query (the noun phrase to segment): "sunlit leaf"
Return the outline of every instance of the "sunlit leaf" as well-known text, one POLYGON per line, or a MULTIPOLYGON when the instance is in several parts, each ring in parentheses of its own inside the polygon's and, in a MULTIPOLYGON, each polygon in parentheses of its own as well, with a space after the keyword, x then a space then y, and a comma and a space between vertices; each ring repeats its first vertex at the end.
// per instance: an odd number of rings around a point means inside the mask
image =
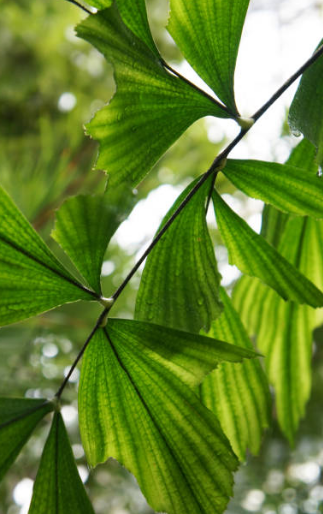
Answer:
POLYGON ((254 353, 234 354, 232 350, 246 350, 204 337, 147 323, 125 320, 109 320, 106 330, 98 330, 84 353, 79 390, 79 415, 82 440, 89 463, 93 465, 106 461, 111 455, 134 474, 147 500, 156 511, 179 514, 222 513, 232 490, 232 471, 237 467, 237 461, 214 415, 204 407, 194 391, 205 375, 223 359, 238 361, 245 356, 254 356, 254 353))
POLYGON ((160 61, 142 41, 133 34, 123 22, 115 6, 90 17, 77 27, 77 34, 88 41, 101 51, 114 68, 117 87, 117 92, 109 104, 97 113, 87 126, 87 132, 101 143, 97 166, 108 172, 111 185, 125 181, 137 185, 159 158, 178 137, 196 120, 207 115, 229 117, 228 113, 215 102, 182 80, 167 72, 160 61))
MULTIPOLYGON (((293 132, 301 132, 310 141, 318 148, 317 161, 321 166, 323 159, 323 88, 322 84, 323 64, 322 56, 304 72, 290 108, 288 121, 293 132)), ((321 40, 319 47, 323 44, 321 40)))
MULTIPOLYGON (((212 321, 218 317, 222 309, 219 299, 219 286, 221 277, 218 272, 212 243, 209 235, 205 218, 205 204, 211 183, 207 181, 194 196, 173 223, 148 257, 142 276, 137 298, 135 315, 137 319, 146 320, 173 327, 198 333, 203 326, 207 331, 212 321)), ((196 183, 194 180, 185 190, 176 201, 163 220, 160 229, 167 221, 196 183)))
POLYGON ((64 424, 60 413, 56 412, 52 422, 51 429, 44 448, 34 486, 32 500, 28 514, 94 514, 94 511, 85 491, 76 466, 72 450, 64 424))
POLYGON ((189 4, 184 0, 170 0, 171 9, 168 29, 186 59, 203 79, 214 91, 217 95, 231 110, 234 114, 238 113, 234 97, 234 74, 238 50, 244 21, 250 0, 232 0, 228 1, 216 0, 195 0, 189 4))
MULTIPOLYGON (((238 364, 222 363, 210 374, 206 377, 201 386, 201 397, 205 405, 217 415, 224 432, 230 441, 234 451, 241 461, 246 458, 246 451, 248 447, 252 453, 257 454, 259 450, 264 429, 270 425, 270 413, 271 401, 268 383, 260 363, 256 358, 238 364)), ((240 319, 224 289, 221 287, 221 299, 224 305, 224 311, 220 317, 212 323, 208 336, 231 342, 239 346, 249 349, 253 349, 252 344, 240 319)))
MULTIPOLYGON (((159 53, 156 47, 151 34, 147 17, 145 0, 115 0, 122 18, 124 22, 132 32, 148 46, 152 52, 159 56, 159 53)), ((103 9, 111 6, 113 2, 110 0, 90 0, 88 3, 99 9, 103 9)))
POLYGON ((318 307, 323 305, 323 293, 311 282, 305 277, 260 236, 253 231, 244 220, 234 213, 215 191, 213 198, 218 226, 224 242, 228 249, 230 263, 238 266, 241 271, 251 276, 259 278, 265 283, 277 291, 284 299, 288 299, 300 303, 306 303, 314 307, 318 307))
POLYGON ((32 316, 68 302, 80 300, 93 300, 96 295, 85 288, 73 278, 55 257, 15 205, 4 190, 0 187, 0 287, 1 291, 0 300, 0 325, 6 325, 32 316))
POLYGON ((315 173, 307 173, 304 169, 286 164, 280 164, 272 162, 268 162, 252 160, 228 160, 223 172, 234 185, 248 195, 254 198, 260 199, 274 206, 284 212, 305 216, 306 215, 321 219, 323 216, 323 181, 315 173))
POLYGON ((0 480, 14 461, 29 438, 39 421, 49 412, 53 410, 53 404, 43 399, 27 399, 5 398, 0 398, 0 480))
POLYGON ((61 206, 56 215, 55 228, 51 236, 57 241, 71 259, 78 270, 96 292, 101 295, 100 277, 103 258, 108 244, 115 231, 131 209, 132 197, 130 190, 124 188, 120 191, 113 189, 104 195, 90 196, 79 196, 70 198, 61 206))

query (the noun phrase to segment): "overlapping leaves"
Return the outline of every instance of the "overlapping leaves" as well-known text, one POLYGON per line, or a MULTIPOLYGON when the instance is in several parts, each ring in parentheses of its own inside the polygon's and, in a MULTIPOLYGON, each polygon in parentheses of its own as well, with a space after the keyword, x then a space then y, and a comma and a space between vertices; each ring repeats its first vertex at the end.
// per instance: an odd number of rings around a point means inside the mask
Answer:
POLYGON ((33 495, 29 511, 29 514, 94 514, 93 508, 89 500, 77 470, 72 450, 61 414, 57 411, 53 418, 51 429, 44 448, 33 490, 33 495))
MULTIPOLYGON (((159 158, 178 137, 195 121, 204 116, 211 115, 226 118, 234 116, 227 109, 209 96, 166 70, 163 63, 147 40, 147 28, 145 23, 139 23, 131 13, 137 7, 128 8, 128 3, 114 2, 110 8, 91 16, 77 27, 77 34, 88 41, 101 51, 114 67, 117 91, 109 105, 97 112, 87 127, 88 134, 100 141, 100 150, 97 165, 109 173, 111 185, 126 181, 133 185, 137 185, 159 158), (127 13, 127 23, 125 23, 125 13, 127 13)), ((143 12, 143 2, 139 2, 137 15, 143 12)))
POLYGON ((239 269, 248 275, 259 278, 265 283, 277 291, 283 298, 317 307, 323 306, 323 293, 311 282, 292 265, 264 239, 253 231, 238 215, 233 212, 230 208, 218 194, 214 192, 213 199, 219 230, 228 249, 230 262, 237 265, 239 269))
MULTIPOLYGON (((204 404, 215 413, 236 454, 240 460, 244 460, 246 456, 246 450, 249 449, 252 453, 257 454, 259 450, 264 429, 270 425, 271 408, 271 401, 267 379, 258 359, 244 361, 240 364, 222 363, 211 373, 206 377, 201 386, 201 397, 204 404)), ((252 344, 240 319, 238 314, 233 307, 230 299, 222 287, 220 297, 225 309, 220 317, 213 323, 207 336, 233 342, 240 347, 253 349, 252 344)))
POLYGON ((79 395, 80 428, 84 447, 90 464, 95 465, 113 456, 133 473, 148 501, 155 510, 170 513, 195 513, 222 512, 231 493, 232 485, 232 471, 237 467, 237 461, 214 415, 202 405, 194 390, 204 377, 222 360, 239 361, 244 357, 252 357, 255 353, 216 340, 147 323, 125 320, 109 320, 106 328, 97 332, 85 352, 82 368, 79 395))
MULTIPOLYGON (((312 329, 322 321, 320 311, 295 303, 282 301, 276 293, 265 286, 258 280, 245 276, 238 282, 234 292, 234 302, 251 333, 257 335, 257 344, 266 357, 265 362, 270 381, 275 387, 278 419, 285 434, 292 443, 300 420, 303 417, 306 403, 310 394, 311 382, 312 329)), ((310 218, 292 218, 282 214, 271 207, 264 211, 265 228, 262 233, 280 252, 306 276, 315 282, 319 287, 323 287, 323 270, 322 254, 323 226, 322 221, 317 221, 310 218)), ((314 147, 304 139, 293 152, 288 162, 297 167, 306 175, 314 169, 314 147)))
POLYGON ((88 288, 72 276, 69 272, 57 259, 15 205, 4 190, 0 187, 0 325, 4 325, 24 319, 68 302, 100 299, 101 292, 99 276, 106 247, 113 233, 131 207, 131 195, 125 201, 119 192, 93 197, 78 197, 68 200, 58 213, 57 225, 54 235, 93 289, 88 288))

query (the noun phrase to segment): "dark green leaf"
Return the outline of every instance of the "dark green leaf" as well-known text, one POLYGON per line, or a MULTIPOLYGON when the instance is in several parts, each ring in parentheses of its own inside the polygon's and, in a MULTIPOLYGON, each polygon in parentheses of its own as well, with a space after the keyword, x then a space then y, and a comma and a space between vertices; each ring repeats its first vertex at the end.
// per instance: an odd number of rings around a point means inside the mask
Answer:
POLYGON ((4 190, 0 187, 0 286, 1 290, 0 303, 0 325, 6 325, 32 316, 62 304, 79 300, 93 300, 93 294, 75 280, 54 256, 12 201, 4 190))
MULTIPOLYGON (((218 295, 220 280, 211 240, 209 235, 205 218, 205 203, 211 183, 207 181, 194 196, 173 223, 148 257, 142 276, 136 303, 136 318, 150 321, 193 332, 198 332, 203 327, 208 330, 212 321, 218 317, 222 309, 218 295)), ((163 220, 159 231, 197 182, 193 181, 185 190, 176 201, 163 220)))
POLYGON ((49 435, 44 448, 39 468, 34 485, 32 500, 28 514, 94 514, 92 506, 88 498, 78 472, 66 430, 60 413, 56 412, 54 417, 49 435))
POLYGON ((216 0, 195 0, 188 5, 186 0, 170 0, 171 11, 168 30, 180 48, 184 56, 201 77, 214 91, 217 95, 231 110, 234 114, 238 114, 234 97, 234 74, 238 50, 244 21, 250 0, 232 0, 228 1, 216 0))
POLYGON ((0 398, 0 480, 2 478, 14 461, 29 438, 34 429, 41 419, 49 412, 53 410, 53 404, 45 400, 41 399, 37 400, 31 399, 0 398))
MULTIPOLYGON (((305 71, 303 75, 290 108, 288 121, 293 132, 300 132, 317 147, 318 151, 317 157, 317 161, 321 166, 323 159, 323 88, 322 84, 323 66, 323 60, 322 56, 305 71)), ((321 47, 322 40, 319 45, 321 47)))
POLYGON ((323 218, 323 182, 315 173, 309 173, 298 167, 285 164, 252 160, 228 160, 223 172, 234 185, 248 195, 254 198, 260 199, 267 203, 271 204, 282 211, 303 216, 307 215, 317 218, 323 218))
POLYGON ((131 209, 131 191, 123 188, 119 191, 113 189, 104 195, 92 196, 79 196, 68 199, 60 208, 56 215, 56 223, 52 236, 61 246, 74 263, 76 267, 89 284, 97 293, 101 294, 100 276, 103 258, 108 244, 115 231, 131 209))
POLYGON ((88 134, 100 141, 100 150, 97 166, 107 171, 110 176, 109 180, 111 185, 125 181, 137 185, 159 158, 178 137, 196 120, 207 115, 229 117, 228 113, 217 104, 182 80, 167 72, 163 67, 161 62, 142 41, 133 34, 123 22, 115 6, 87 18, 77 29, 78 35, 87 40, 102 52, 114 67, 117 86, 117 92, 107 107, 97 112, 87 127, 88 134))
MULTIPOLYGON (((252 453, 257 454, 260 447, 263 431, 270 423, 270 413, 271 401, 267 379, 258 360, 254 359, 238 364, 222 363, 210 374, 206 377, 201 386, 201 397, 205 405, 214 412, 219 420, 223 430, 230 442, 234 451, 241 461, 246 458, 246 449, 250 449, 252 453)), ((249 349, 254 349, 238 315, 224 289, 221 287, 221 297, 224 307, 224 311, 220 317, 212 323, 208 336, 231 342, 239 346, 249 349)))
POLYGON ((107 330, 98 330, 84 353, 79 391, 79 411, 81 436, 89 463, 95 465, 113 456, 135 475, 142 490, 148 501, 155 510, 175 514, 222 513, 232 489, 232 471, 237 467, 237 461, 214 415, 202 405, 198 397, 193 391, 207 373, 223 359, 238 360, 254 353, 234 354, 232 350, 246 350, 207 338, 147 323, 125 320, 108 320, 107 330))
POLYGON ((241 271, 251 276, 258 277, 265 283, 277 291, 284 299, 288 299, 300 303, 306 303, 314 307, 319 307, 323 305, 323 293, 311 282, 305 277, 260 236, 253 231, 247 224, 247 223, 231 210, 217 193, 214 193, 213 198, 218 226, 224 241, 228 249, 230 262, 237 265, 241 271))

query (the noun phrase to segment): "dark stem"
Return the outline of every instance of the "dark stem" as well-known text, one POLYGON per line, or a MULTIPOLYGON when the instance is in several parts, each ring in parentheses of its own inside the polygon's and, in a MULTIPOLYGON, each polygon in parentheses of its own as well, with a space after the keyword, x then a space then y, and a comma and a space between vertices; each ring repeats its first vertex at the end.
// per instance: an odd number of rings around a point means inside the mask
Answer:
MULTIPOLYGON (((115 301, 120 295, 137 270, 181 212, 204 183, 214 172, 216 178, 216 176, 223 166, 223 161, 253 126, 253 123, 249 126, 241 129, 239 133, 228 145, 223 151, 218 154, 209 168, 201 177, 192 190, 188 194, 154 239, 112 296, 115 301)), ((295 81, 323 54, 323 45, 322 45, 277 91, 272 96, 252 117, 251 120, 257 121, 291 85, 295 81)), ((89 343, 96 331, 98 329, 109 312, 109 308, 106 308, 101 314, 96 323, 92 331, 83 346, 64 381, 55 396, 59 399, 71 375, 89 343)), ((171 68, 166 65, 171 72, 171 68)))
POLYGON ((75 0, 66 0, 69 2, 75 5, 84 11, 88 14, 92 14, 90 10, 89 10, 84 6, 75 0))
POLYGON ((55 397, 59 400, 61 396, 64 389, 68 382, 68 381, 82 356, 98 328, 102 325, 103 321, 107 314, 109 310, 108 308, 105 308, 101 313, 98 319, 97 320, 95 325, 85 342, 83 346, 72 365, 69 371, 57 392, 56 391, 55 397))

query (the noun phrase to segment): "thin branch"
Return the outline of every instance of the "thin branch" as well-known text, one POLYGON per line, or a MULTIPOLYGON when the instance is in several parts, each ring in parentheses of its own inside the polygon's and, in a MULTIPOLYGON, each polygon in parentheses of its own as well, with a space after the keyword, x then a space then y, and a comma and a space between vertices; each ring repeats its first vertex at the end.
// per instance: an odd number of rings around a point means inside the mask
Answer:
POLYGON ((100 328, 110 308, 105 308, 101 313, 97 320, 95 325, 85 342, 82 348, 78 354, 69 371, 57 392, 56 391, 55 397, 59 400, 73 372, 91 340, 95 334, 98 328, 100 328))
POLYGON ((88 14, 92 14, 93 13, 84 6, 75 0, 65 0, 75 5, 84 11, 88 14))

